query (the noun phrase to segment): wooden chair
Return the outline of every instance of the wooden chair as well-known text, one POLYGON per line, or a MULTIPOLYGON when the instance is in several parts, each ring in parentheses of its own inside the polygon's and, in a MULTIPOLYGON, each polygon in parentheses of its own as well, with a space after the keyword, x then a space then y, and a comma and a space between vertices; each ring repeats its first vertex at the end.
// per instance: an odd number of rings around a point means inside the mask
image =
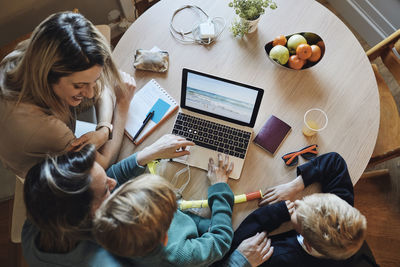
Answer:
MULTIPOLYGON (((138 16, 140 16, 142 14, 149 8, 156 3, 160 1, 161 0, 133 0, 133 4, 134 4, 137 15, 138 16)), ((135 16, 136 18, 136 13, 135 16)))
MULTIPOLYGON (((379 71, 376 64, 371 63, 376 78, 379 91, 380 101, 380 123, 378 135, 375 147, 371 158, 367 167, 371 167, 377 164, 399 156, 400 156, 400 118, 397 106, 393 96, 388 86, 379 71)), ((387 68, 400 86, 400 61, 393 51, 393 47, 400 55, 400 29, 381 42, 366 52, 371 62, 377 58, 380 57, 387 68)))

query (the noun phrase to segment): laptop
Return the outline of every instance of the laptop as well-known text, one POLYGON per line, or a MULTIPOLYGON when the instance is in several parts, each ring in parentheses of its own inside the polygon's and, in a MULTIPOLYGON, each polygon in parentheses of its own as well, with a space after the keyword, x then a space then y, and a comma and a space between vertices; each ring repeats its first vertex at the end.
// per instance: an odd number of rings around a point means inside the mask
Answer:
POLYGON ((182 162, 201 169, 208 170, 208 160, 210 157, 217 158, 218 153, 229 154, 230 161, 234 163, 234 169, 229 178, 239 179, 241 174, 247 153, 248 147, 253 134, 253 129, 259 109, 264 91, 263 89, 196 71, 184 68, 182 75, 180 110, 176 119, 172 133, 176 135, 182 136, 189 140, 194 142, 196 146, 190 148, 190 155, 174 159, 174 161, 182 162))

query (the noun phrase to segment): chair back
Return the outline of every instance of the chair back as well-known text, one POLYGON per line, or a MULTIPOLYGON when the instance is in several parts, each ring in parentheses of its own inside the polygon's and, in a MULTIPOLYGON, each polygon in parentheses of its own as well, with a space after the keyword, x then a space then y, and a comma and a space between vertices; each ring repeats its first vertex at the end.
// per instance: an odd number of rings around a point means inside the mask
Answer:
POLYGON ((11 234, 11 241, 14 243, 21 243, 21 236, 23 225, 26 219, 26 209, 25 204, 23 198, 23 193, 24 179, 18 176, 16 176, 15 192, 14 196, 13 211, 12 217, 11 234))
MULTIPOLYGON (((397 105, 395 100, 389 87, 385 81, 376 64, 371 63, 376 78, 379 91, 380 101, 380 123, 377 141, 370 161, 368 166, 372 166, 395 157, 400 156, 400 119, 397 105)), ((366 52, 371 62, 380 57, 383 63, 391 73, 398 84, 396 85, 400 86, 400 60, 394 52, 394 48, 400 55, 400 29, 381 42, 366 52)))

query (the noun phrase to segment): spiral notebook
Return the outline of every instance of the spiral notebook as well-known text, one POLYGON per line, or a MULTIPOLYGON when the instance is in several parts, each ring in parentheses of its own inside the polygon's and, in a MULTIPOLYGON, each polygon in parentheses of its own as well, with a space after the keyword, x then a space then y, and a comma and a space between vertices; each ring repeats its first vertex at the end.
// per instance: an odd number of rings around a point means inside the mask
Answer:
POLYGON ((137 145, 144 141, 154 130, 178 109, 178 105, 171 95, 153 79, 152 79, 135 94, 130 104, 125 130, 126 135, 132 140, 133 138, 141 127, 148 113, 154 111, 154 115, 133 143, 137 145))

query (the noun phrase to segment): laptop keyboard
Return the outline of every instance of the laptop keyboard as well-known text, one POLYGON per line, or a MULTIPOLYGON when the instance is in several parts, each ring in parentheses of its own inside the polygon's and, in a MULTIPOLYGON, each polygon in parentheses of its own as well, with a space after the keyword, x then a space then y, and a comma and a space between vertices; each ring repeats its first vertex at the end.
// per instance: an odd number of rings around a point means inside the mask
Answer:
POLYGON ((172 133, 186 138, 187 140, 192 141, 197 145, 223 153, 229 155, 244 159, 251 134, 252 133, 227 126, 178 112, 178 115, 172 133))

